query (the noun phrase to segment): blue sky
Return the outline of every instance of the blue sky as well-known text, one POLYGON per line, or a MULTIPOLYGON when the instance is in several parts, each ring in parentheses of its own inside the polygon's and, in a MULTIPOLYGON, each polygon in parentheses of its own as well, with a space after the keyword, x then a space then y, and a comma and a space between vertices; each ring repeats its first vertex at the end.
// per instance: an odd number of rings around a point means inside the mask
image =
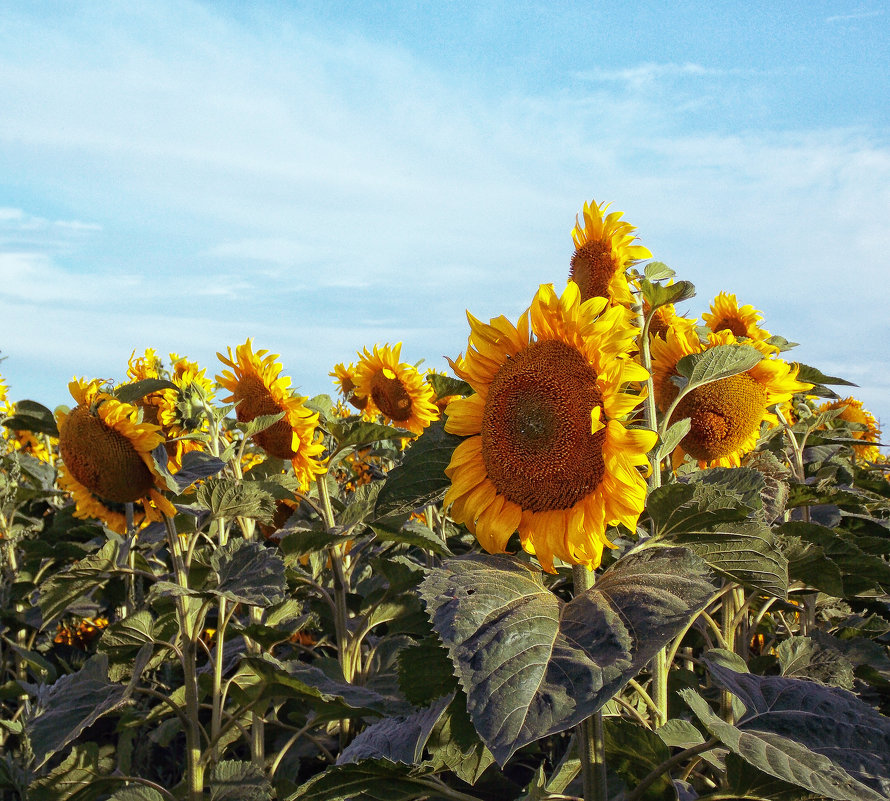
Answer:
POLYGON ((327 372, 367 344, 403 341, 403 358, 440 368, 466 345, 465 308, 479 317, 520 314, 541 282, 564 286, 572 250, 571 227, 585 200, 611 201, 639 231, 640 241, 699 290, 683 309, 698 316, 722 289, 763 311, 765 328, 801 344, 790 356, 861 384, 855 394, 890 427, 890 223, 890 4, 876 0, 846 3, 497 3, 203 3, 157 0, 150 3, 8 3, 0 6, 0 267, 1 371, 14 397, 66 404, 71 376, 123 378, 129 353, 149 346, 190 356, 217 372, 216 352, 245 341, 281 354, 285 369, 303 395, 333 391, 327 372))

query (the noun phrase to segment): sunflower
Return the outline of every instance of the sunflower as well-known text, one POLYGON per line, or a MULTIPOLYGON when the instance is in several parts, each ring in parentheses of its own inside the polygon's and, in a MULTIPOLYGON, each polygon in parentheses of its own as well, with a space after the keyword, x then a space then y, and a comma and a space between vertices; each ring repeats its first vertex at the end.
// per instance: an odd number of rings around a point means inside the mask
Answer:
POLYGON ((177 511, 158 491, 160 477, 151 455, 152 450, 165 441, 160 426, 140 421, 140 411, 136 406, 118 401, 114 396, 102 390, 100 380, 87 381, 74 379, 68 387, 77 404, 71 411, 57 410, 56 416, 59 432, 59 449, 63 464, 59 476, 59 484, 74 497, 76 507, 75 516, 82 519, 97 518, 119 533, 126 531, 125 503, 136 505, 134 518, 138 524, 145 520, 162 520, 162 514, 173 516, 177 511))
POLYGON ((355 394, 356 386, 355 380, 356 372, 355 365, 351 363, 347 366, 342 363, 334 365, 334 370, 328 374, 334 379, 339 392, 350 405, 361 412, 369 419, 373 419, 377 413, 372 400, 368 396, 362 397, 355 394))
MULTIPOLYGON (((799 368, 771 356, 772 347, 753 339, 750 343, 765 356, 748 371, 695 388, 681 400, 671 417, 671 423, 687 418, 691 419, 691 428, 674 453, 675 465, 687 453, 698 461, 699 467, 718 466, 740 466, 740 458, 756 447, 762 421, 775 426, 780 421, 768 409, 776 404, 788 404, 795 393, 804 392, 813 386, 796 380, 799 368)), ((702 344, 694 329, 683 326, 669 328, 667 338, 656 337, 652 343, 653 380, 656 403, 662 411, 667 411, 680 391, 671 379, 678 374, 676 364, 686 355, 703 352, 718 345, 737 344, 736 337, 728 330, 709 334, 707 343, 702 344)))
MULTIPOLYGON (((0 436, 5 442, 8 449, 24 453, 49 464, 53 464, 55 460, 54 448, 57 442, 54 437, 43 436, 24 429, 12 429, 0 424, 0 436)), ((0 420, 14 416, 16 412, 16 404, 8 398, 8 388, 0 375, 0 420)))
POLYGON ((278 355, 263 349, 253 353, 252 343, 249 338, 244 344, 237 347, 234 355, 228 347, 228 357, 218 353, 219 360, 232 369, 215 376, 218 385, 232 393, 222 402, 235 402, 238 421, 248 422, 260 416, 284 413, 284 417, 266 429, 253 435, 253 439, 268 455, 290 461, 303 489, 307 489, 314 476, 326 470, 318 459, 324 450, 322 438, 317 429, 319 415, 304 406, 305 398, 293 394, 290 389, 290 378, 281 375, 282 365, 277 362, 278 355))
POLYGON ((554 572, 553 558, 593 568, 599 566, 604 546, 612 547, 605 533, 607 526, 621 523, 633 532, 645 502, 646 485, 640 470, 649 466, 646 455, 656 442, 655 432, 628 428, 621 422, 640 404, 641 395, 627 390, 648 377, 647 371, 628 358, 639 330, 626 324, 625 310, 597 297, 582 303, 579 286, 570 281, 560 298, 551 285, 541 285, 531 305, 515 326, 503 315, 485 324, 468 314, 471 330, 466 355, 450 363, 455 372, 472 386, 476 394, 449 403, 445 430, 467 438, 456 447, 446 472, 452 483, 445 498, 454 519, 465 524, 489 553, 503 552, 511 535, 518 529, 523 549, 536 555, 544 570, 554 572))
POLYGON ((594 297, 605 297, 617 304, 632 306, 633 300, 626 276, 626 269, 641 259, 651 258, 651 253, 647 248, 632 243, 638 238, 632 233, 637 229, 625 221, 621 221, 622 212, 613 212, 604 216, 610 204, 598 204, 593 199, 590 204, 585 202, 582 213, 584 224, 576 217, 576 224, 572 231, 575 249, 570 262, 570 281, 574 281, 580 288, 582 302, 594 297))
POLYGON ((387 421, 418 435, 441 415, 435 405, 435 393, 416 368, 409 364, 400 362, 401 342, 394 345, 374 346, 371 352, 366 348, 358 354, 359 360, 355 373, 355 395, 359 398, 369 398, 387 421))
POLYGON ((882 433, 875 417, 863 406, 862 402, 852 397, 843 399, 827 402, 818 407, 817 412, 822 412, 839 409, 843 410, 837 419, 851 423, 855 423, 864 427, 864 429, 852 431, 852 437, 859 440, 864 440, 863 444, 852 446, 856 455, 865 460, 871 462, 882 461, 882 455, 876 443, 880 441, 882 433))
MULTIPOLYGON (((758 327, 762 315, 750 305, 739 306, 735 295, 721 292, 716 297, 710 307, 710 313, 705 313, 701 316, 707 327, 713 332, 730 331, 737 339, 746 338, 766 344, 766 340, 770 339, 770 333, 758 327)), ((766 345, 770 352, 778 352, 778 348, 771 345, 766 345)))

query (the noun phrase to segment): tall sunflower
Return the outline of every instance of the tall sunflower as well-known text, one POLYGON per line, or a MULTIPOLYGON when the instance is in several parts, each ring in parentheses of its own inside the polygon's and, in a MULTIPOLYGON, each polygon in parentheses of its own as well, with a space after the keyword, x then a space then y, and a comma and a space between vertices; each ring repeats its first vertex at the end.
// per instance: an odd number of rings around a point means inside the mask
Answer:
POLYGON ((504 551, 511 535, 518 529, 523 549, 536 555, 544 570, 553 572, 553 560, 598 567, 604 546, 612 547, 605 534, 607 526, 622 523, 633 532, 645 501, 646 485, 640 470, 648 467, 646 454, 656 442, 655 432, 628 428, 621 422, 639 405, 642 396, 627 390, 649 374, 629 358, 638 330, 628 325, 622 307, 609 307, 605 298, 594 298, 582 303, 578 285, 570 281, 560 298, 551 285, 541 285, 531 305, 515 326, 503 315, 485 324, 468 314, 471 330, 466 355, 451 363, 455 372, 472 386, 476 394, 452 401, 446 411, 446 431, 467 437, 455 450, 446 472, 452 483, 444 502, 451 505, 451 516, 474 532, 482 547, 492 553, 504 551))
POLYGON ((317 432, 318 414, 303 406, 306 398, 293 394, 290 389, 290 378, 281 375, 282 365, 277 362, 278 355, 264 350, 252 351, 252 343, 249 338, 244 344, 237 347, 234 355, 228 347, 228 357, 218 354, 219 359, 230 368, 215 377, 218 385, 232 393, 222 402, 235 402, 238 421, 248 422, 260 416, 284 413, 284 417, 269 427, 253 436, 254 441, 267 453, 276 458, 290 460, 303 489, 307 489, 314 476, 326 471, 318 458, 324 450, 322 436, 317 432))
POLYGON ((839 409, 843 410, 837 418, 843 421, 863 425, 864 429, 852 431, 852 438, 863 441, 862 445, 853 445, 854 452, 861 458, 869 462, 883 461, 881 452, 875 443, 880 442, 882 432, 875 417, 863 406, 862 402, 852 397, 827 402, 818 407, 817 412, 821 412, 839 409))
MULTIPOLYGON (((691 419, 691 428, 674 453, 674 462, 678 463, 686 452, 698 462, 700 467, 739 466, 741 458, 756 447, 761 425, 765 420, 770 426, 778 424, 778 417, 768 409, 777 404, 787 404, 794 394, 807 391, 813 385, 796 380, 799 368, 771 355, 772 347, 753 339, 750 344, 760 350, 764 358, 748 371, 704 385, 693 390, 682 399, 672 415, 671 423, 687 418, 691 419)), ((701 343, 694 329, 682 326, 669 329, 667 338, 656 337, 652 343, 652 364, 656 403, 663 412, 669 408, 679 391, 671 379, 678 374, 676 364, 686 355, 703 352, 718 345, 737 344, 736 337, 728 330, 709 334, 707 343, 701 343)))
POLYGON ((358 353, 359 359, 354 378, 356 398, 369 398, 386 420, 415 434, 419 434, 434 421, 439 418, 439 412, 435 405, 435 393, 416 368, 409 364, 400 362, 401 342, 393 346, 374 346, 372 352, 365 348, 358 353))
POLYGON ((626 275, 627 268, 642 259, 652 258, 648 248, 634 244, 636 227, 620 219, 624 212, 614 212, 604 215, 610 204, 606 203, 598 204, 593 199, 590 204, 585 202, 582 212, 583 224, 576 216, 576 224, 572 231, 575 249, 571 258, 569 279, 579 285, 582 302, 594 297, 608 297, 613 303, 630 306, 633 302, 626 275))
POLYGON ((766 352, 778 352, 778 348, 765 343, 771 336, 769 332, 760 328, 758 324, 762 319, 762 314, 749 304, 740 307, 735 295, 721 292, 716 297, 710 307, 709 313, 703 313, 702 318, 708 328, 715 333, 728 330, 738 339, 747 338, 764 344, 767 348, 760 348, 766 352))
POLYGON ((59 409, 56 414, 59 431, 59 449, 63 464, 59 476, 59 484, 74 497, 76 507, 75 518, 98 518, 115 531, 123 533, 126 527, 124 508, 125 503, 134 503, 136 524, 144 520, 162 520, 162 514, 175 515, 177 511, 158 490, 160 476, 151 457, 151 451, 165 440, 159 426, 141 421, 139 409, 134 405, 121 402, 103 390, 101 380, 74 379, 68 386, 76 405, 69 413, 59 409))
POLYGON ((356 394, 356 366, 351 363, 347 365, 340 363, 335 365, 333 371, 329 373, 343 398, 353 407, 364 414, 368 419, 372 419, 377 413, 372 400, 367 396, 361 397, 356 394))

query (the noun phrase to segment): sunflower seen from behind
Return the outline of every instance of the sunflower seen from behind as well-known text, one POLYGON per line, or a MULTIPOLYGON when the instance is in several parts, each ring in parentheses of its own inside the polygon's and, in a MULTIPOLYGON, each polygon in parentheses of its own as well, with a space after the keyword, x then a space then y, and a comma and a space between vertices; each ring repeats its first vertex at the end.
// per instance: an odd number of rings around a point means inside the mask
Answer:
POLYGON ((633 531, 645 502, 646 484, 641 471, 648 468, 647 454, 658 439, 653 431, 627 428, 623 422, 638 406, 642 397, 633 389, 649 374, 629 357, 639 330, 628 324, 624 308, 608 306, 606 298, 594 298, 582 303, 578 285, 570 281, 560 298, 551 285, 541 285, 529 309, 515 325, 502 315, 486 324, 468 314, 471 330, 466 354, 451 363, 454 370, 476 393, 449 403, 445 430, 466 438, 455 450, 446 472, 452 483, 443 502, 451 505, 451 516, 474 533, 484 549, 491 553, 504 552, 511 535, 518 529, 523 549, 536 555, 543 569, 554 572, 554 559, 595 568, 600 564, 603 548, 612 546, 606 535, 607 526, 621 524, 633 531))
POLYGON ((610 203, 597 204, 593 199, 590 204, 585 202, 582 211, 583 222, 577 217, 572 233, 575 249, 571 258, 569 279, 578 285, 582 302, 594 297, 608 297, 611 302, 630 307, 633 301, 625 271, 641 259, 651 258, 651 253, 647 248, 634 243, 637 238, 634 234, 636 228, 629 223, 621 220, 622 212, 606 213, 610 203))
POLYGON ((139 408, 132 404, 122 402, 102 389, 102 381, 75 379, 68 386, 76 405, 71 411, 58 410, 56 416, 59 432, 59 450, 62 461, 59 476, 59 485, 73 496, 76 507, 75 516, 82 519, 97 518, 119 533, 126 531, 125 503, 134 503, 134 522, 161 520, 163 514, 173 516, 177 511, 159 491, 162 480, 151 454, 156 447, 164 442, 164 436, 159 426, 144 421, 139 408))
MULTIPOLYGON (((794 394, 807 391, 813 385, 796 380, 799 368, 773 356, 773 347, 752 339, 749 344, 758 349, 764 358, 747 371, 697 387, 683 398, 672 413, 670 425, 688 417, 691 422, 691 429, 674 452, 674 463, 679 464, 687 453, 702 467, 740 467, 742 457, 756 448, 762 422, 774 427, 779 421, 770 407, 789 403, 794 394)), ((673 378, 678 375, 677 364, 686 355, 704 352, 715 346, 741 344, 729 330, 709 334, 706 343, 700 340, 694 328, 676 326, 669 329, 667 338, 657 337, 652 341, 652 369, 656 403, 665 414, 680 392, 673 378)))
POLYGON ((294 394, 290 389, 290 378, 281 375, 283 368, 277 361, 278 356, 264 349, 253 351, 251 338, 233 351, 228 347, 228 355, 217 354, 222 363, 231 368, 216 376, 217 385, 232 393, 222 401, 236 403, 235 411, 239 422, 249 422, 261 416, 277 415, 283 413, 283 417, 262 431, 252 435, 252 439, 270 456, 291 462, 302 489, 306 489, 315 476, 326 471, 320 460, 324 447, 321 434, 317 430, 319 415, 304 406, 305 398, 294 394))
POLYGON ((359 358, 354 377, 355 387, 354 394, 359 400, 368 398, 386 421, 418 435, 441 415, 435 404, 435 394, 431 386, 414 366, 400 361, 401 342, 393 346, 385 345, 374 345, 372 351, 365 348, 358 354, 359 358))

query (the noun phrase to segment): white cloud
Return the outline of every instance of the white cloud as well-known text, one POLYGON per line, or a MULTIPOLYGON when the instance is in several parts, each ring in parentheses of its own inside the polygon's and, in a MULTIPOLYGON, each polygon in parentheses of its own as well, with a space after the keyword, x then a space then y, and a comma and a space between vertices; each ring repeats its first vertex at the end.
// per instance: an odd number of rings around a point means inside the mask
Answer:
POLYGON ((833 15, 825 18, 825 23, 847 22, 878 17, 884 14, 884 10, 868 10, 846 14, 833 15))

